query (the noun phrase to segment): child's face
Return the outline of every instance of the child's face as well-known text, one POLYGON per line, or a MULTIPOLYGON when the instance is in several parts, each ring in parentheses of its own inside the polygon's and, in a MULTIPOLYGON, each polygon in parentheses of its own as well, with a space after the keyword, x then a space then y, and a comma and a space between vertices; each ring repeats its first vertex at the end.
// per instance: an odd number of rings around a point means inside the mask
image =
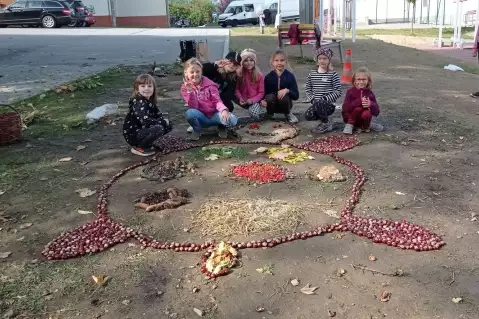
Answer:
POLYGON ((227 61, 224 66, 225 71, 228 73, 235 73, 239 67, 239 65, 234 63, 230 61, 227 61))
POLYGON ((368 75, 365 73, 356 73, 354 84, 355 87, 361 89, 363 89, 367 87, 368 81, 368 75))
POLYGON ((317 65, 323 69, 323 70, 327 70, 329 66, 330 61, 328 57, 324 55, 319 55, 317 58, 317 65))
POLYGON ((281 54, 277 54, 277 55, 273 57, 272 64, 275 70, 279 71, 283 71, 285 67, 286 61, 286 60, 285 56, 281 54))
POLYGON ((138 87, 138 93, 147 99, 150 99, 154 92, 154 85, 151 83, 143 83, 145 84, 140 84, 138 87))
POLYGON ((248 70, 252 70, 255 66, 255 64, 254 60, 250 58, 246 58, 243 63, 243 67, 248 70))
POLYGON ((191 65, 185 72, 185 78, 189 81, 194 84, 199 84, 201 80, 201 76, 202 72, 200 67, 195 65, 191 65))

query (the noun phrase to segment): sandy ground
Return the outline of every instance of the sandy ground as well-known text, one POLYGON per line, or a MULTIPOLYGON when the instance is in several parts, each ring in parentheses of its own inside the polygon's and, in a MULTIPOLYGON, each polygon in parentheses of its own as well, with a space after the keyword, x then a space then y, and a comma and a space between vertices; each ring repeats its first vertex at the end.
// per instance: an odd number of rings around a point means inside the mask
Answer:
MULTIPOLYGON (((475 215, 479 207, 476 195, 479 174, 476 143, 478 115, 477 102, 468 95, 477 89, 478 75, 443 71, 442 66, 449 61, 438 55, 372 40, 361 40, 354 44, 346 42, 344 46, 353 49, 354 68, 364 64, 372 71, 375 91, 381 108, 380 122, 388 128, 383 133, 358 135, 362 145, 340 154, 365 169, 368 181, 355 213, 397 220, 405 219, 424 226, 441 235, 447 244, 439 251, 418 253, 376 244, 348 233, 342 238, 335 233, 264 250, 244 250, 241 268, 214 282, 205 279, 199 270, 200 255, 139 249, 137 244, 123 244, 103 253, 68 261, 46 262, 39 256, 43 246, 61 232, 86 222, 92 216, 78 214, 78 209, 93 210, 95 202, 94 196, 82 199, 75 194, 76 189, 86 187, 96 190, 110 177, 125 166, 138 161, 125 146, 117 126, 106 125, 63 140, 31 140, 28 149, 21 143, 1 150, 20 165, 42 165, 28 172, 17 173, 14 184, 0 186, 7 190, 2 196, 1 209, 12 219, 1 224, 1 250, 13 253, 0 264, 2 310, 33 318, 197 318, 193 308, 202 309, 205 318, 355 318, 448 318, 478 318, 479 288, 477 258, 478 224, 475 215), (90 275, 107 275, 112 278, 106 286, 96 290, 90 275), (299 289, 308 283, 318 288, 315 295, 303 295, 299 289), (273 275, 259 273, 255 270, 267 264, 274 265, 273 275), (350 264, 360 264, 387 275, 352 269, 350 264), (378 297, 385 290, 392 294, 389 302, 381 302, 378 297), (92 140, 83 151, 74 151, 86 139, 92 140), (69 156, 74 158, 70 163, 58 163, 58 159, 69 156), (297 277, 301 286, 293 287, 288 281, 297 277), (398 269, 403 272, 405 276, 387 276, 398 269), (25 223, 34 223, 27 230, 19 227, 25 223), (339 267, 347 271, 341 276, 336 275, 339 267), (463 298, 455 304, 452 298, 463 298), (378 259, 369 261, 370 254, 378 259)), ((306 224, 335 222, 324 212, 329 209, 339 211, 352 183, 352 179, 336 184, 320 184, 301 178, 274 185, 257 187, 225 178, 225 170, 234 160, 220 160, 213 162, 198 161, 201 178, 190 176, 160 184, 139 180, 137 171, 130 172, 112 188, 110 209, 114 218, 152 234, 163 240, 205 240, 197 229, 189 229, 196 210, 208 197, 235 198, 273 197, 304 206, 306 224), (192 203, 173 210, 147 214, 134 210, 132 201, 141 193, 171 187, 187 188, 193 195, 192 203)), ((178 89, 181 78, 159 79, 159 86, 168 90, 160 107, 175 121, 175 135, 186 136, 187 124, 183 122, 183 103, 179 98, 178 89)), ((269 54, 275 46, 274 39, 265 37, 234 37, 232 44, 235 49, 251 47, 259 52, 259 65, 267 71, 269 54)), ((314 161, 291 166, 298 172, 313 171, 331 160, 318 155, 314 161)), ((312 65, 292 63, 291 66, 301 86, 312 65)), ((315 123, 300 121, 301 139, 311 139, 309 131, 315 123)), ((338 113, 334 115, 336 134, 341 134, 342 124, 338 113)), ((294 110, 300 117, 308 105, 297 103, 294 110)), ((289 55, 298 55, 296 48, 287 48, 289 55)), ((262 234, 254 234, 248 238, 261 238, 262 234)), ((128 97, 124 91, 114 95, 128 97)), ((349 177, 345 167, 338 167, 349 177)))

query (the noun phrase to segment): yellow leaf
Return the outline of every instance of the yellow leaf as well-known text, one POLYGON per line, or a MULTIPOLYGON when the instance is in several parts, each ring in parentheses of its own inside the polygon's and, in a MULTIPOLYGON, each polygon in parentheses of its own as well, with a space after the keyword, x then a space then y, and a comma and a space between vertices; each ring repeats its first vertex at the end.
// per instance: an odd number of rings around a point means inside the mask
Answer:
POLYGON ((95 283, 96 284, 100 286, 104 286, 109 279, 109 277, 108 276, 100 275, 98 276, 92 275, 92 278, 95 283))

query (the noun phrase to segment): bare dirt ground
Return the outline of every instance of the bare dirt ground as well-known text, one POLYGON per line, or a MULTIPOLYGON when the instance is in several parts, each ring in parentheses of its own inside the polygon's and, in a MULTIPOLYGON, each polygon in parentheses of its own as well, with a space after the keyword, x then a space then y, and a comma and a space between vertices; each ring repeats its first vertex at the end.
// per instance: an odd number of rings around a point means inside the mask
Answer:
MULTIPOLYGON (((44 136, 1 149, 1 211, 0 252, 12 252, 9 256, 0 260, 0 309, 5 317, 36 318, 197 318, 193 308, 202 309, 205 318, 386 318, 479 318, 479 270, 477 263, 478 222, 475 217, 479 204, 475 195, 479 176, 476 139, 479 110, 469 93, 477 90, 477 74, 445 72, 442 67, 446 61, 440 56, 373 40, 360 40, 356 44, 346 43, 353 51, 353 67, 365 65, 373 72, 374 89, 381 107, 380 121, 388 130, 378 134, 360 134, 361 145, 339 155, 353 161, 365 169, 368 179, 356 213, 397 220, 404 219, 425 226, 442 236, 447 245, 438 251, 428 252, 405 251, 371 242, 348 233, 341 237, 336 233, 266 249, 243 250, 242 267, 215 281, 206 280, 199 270, 200 253, 176 253, 171 251, 141 250, 137 242, 119 245, 105 252, 67 261, 45 261, 40 254, 45 244, 63 232, 89 221, 93 216, 79 214, 78 210, 95 210, 95 196, 80 198, 74 191, 81 188, 97 189, 119 170, 140 160, 129 152, 121 135, 121 123, 76 131, 63 137, 44 136), (352 269, 351 264, 360 264, 387 274, 401 269, 404 276, 390 276, 352 269), (110 277, 109 284, 98 289, 92 281, 91 275, 106 275, 110 277), (308 283, 318 287, 315 295, 305 295, 298 290, 308 283), (273 275, 258 273, 256 269, 268 264, 274 266, 273 275), (381 302, 378 297, 385 289, 392 294, 389 302, 381 302), (294 288, 289 281, 297 277, 301 284, 294 288), (343 276, 336 275, 339 267, 347 271, 343 276), (68 163, 57 161, 66 157, 73 157, 68 163), (378 260, 370 262, 369 255, 374 255, 378 260), (463 298, 455 304, 452 298, 463 298), (77 151, 79 144, 87 147, 77 151)), ((352 178, 343 183, 319 184, 301 176, 331 162, 329 158, 313 154, 317 159, 295 165, 285 164, 297 173, 299 177, 279 184, 256 186, 231 180, 226 175, 227 167, 236 160, 198 161, 200 177, 192 175, 162 183, 139 179, 138 171, 130 172, 111 188, 110 209, 113 218, 156 236, 159 240, 204 242, 199 229, 191 228, 191 222, 198 207, 210 197, 283 199, 304 207, 305 225, 336 222, 325 210, 340 210, 352 184, 352 178), (144 192, 164 189, 171 186, 188 189, 193 194, 192 203, 175 209, 149 213, 133 210, 133 200, 144 192)), ((183 120, 184 107, 178 92, 180 77, 170 76, 157 80, 163 95, 160 107, 175 123, 175 136, 186 136, 187 125, 183 120)), ((251 47, 258 50, 260 67, 267 69, 269 54, 275 47, 274 37, 233 37, 234 49, 251 47)), ((129 84, 98 98, 79 112, 85 113, 95 103, 127 101, 129 84)), ((295 63, 291 58, 291 66, 301 86, 312 64, 295 63)), ((300 122, 301 140, 311 139, 308 132, 314 123, 300 122)), ((333 134, 339 134, 342 127, 339 114, 335 114, 336 130, 333 134)), ((300 115, 307 106, 298 102, 294 107, 300 115)), ((296 48, 287 48, 291 56, 298 55, 296 48)), ((133 67, 130 78, 142 70, 133 67)), ((168 154, 168 160, 174 157, 187 154, 168 154)), ((338 167, 348 176, 348 169, 338 167)), ((249 237, 262 238, 260 233, 249 237)))

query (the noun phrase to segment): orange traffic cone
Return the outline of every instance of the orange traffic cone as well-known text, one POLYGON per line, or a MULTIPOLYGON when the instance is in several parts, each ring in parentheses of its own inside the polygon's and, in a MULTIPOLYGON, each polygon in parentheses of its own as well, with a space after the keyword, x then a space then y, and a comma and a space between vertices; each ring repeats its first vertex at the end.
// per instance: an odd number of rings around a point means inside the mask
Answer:
POLYGON ((342 84, 351 84, 352 80, 353 71, 352 70, 352 50, 347 48, 345 60, 343 64, 343 71, 340 79, 342 84))

